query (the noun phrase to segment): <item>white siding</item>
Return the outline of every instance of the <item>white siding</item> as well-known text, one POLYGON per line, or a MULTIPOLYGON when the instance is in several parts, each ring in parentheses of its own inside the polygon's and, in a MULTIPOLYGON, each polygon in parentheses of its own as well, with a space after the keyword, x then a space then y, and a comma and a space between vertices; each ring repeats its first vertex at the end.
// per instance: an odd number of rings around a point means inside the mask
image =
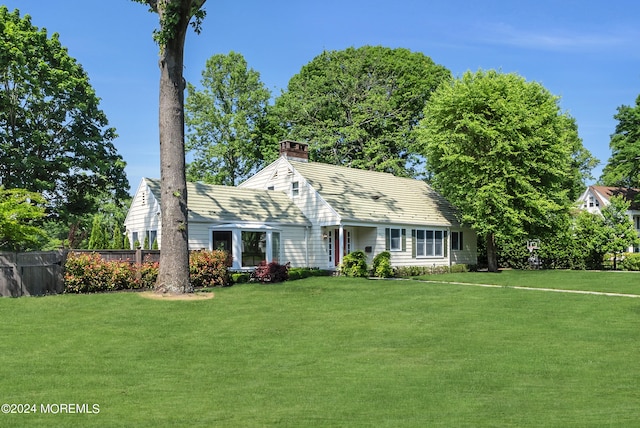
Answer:
MULTIPOLYGON (((143 243, 144 235, 147 231, 153 230, 157 231, 157 237, 158 245, 161 245, 161 234, 160 207, 156 199, 149 189, 143 179, 135 195, 125 221, 125 229, 132 247, 134 243, 133 236, 133 232, 137 233, 141 244, 143 243)), ((153 245, 150 241, 149 245, 153 245)))
POLYGON ((276 191, 281 191, 288 195, 310 221, 313 224, 321 225, 324 224, 338 224, 339 220, 337 215, 320 196, 295 169, 295 161, 291 164, 283 157, 258 173, 243 183, 238 187, 246 187, 258 189, 267 189, 271 187, 276 191), (292 195, 292 186, 294 182, 298 182, 298 196, 292 195))

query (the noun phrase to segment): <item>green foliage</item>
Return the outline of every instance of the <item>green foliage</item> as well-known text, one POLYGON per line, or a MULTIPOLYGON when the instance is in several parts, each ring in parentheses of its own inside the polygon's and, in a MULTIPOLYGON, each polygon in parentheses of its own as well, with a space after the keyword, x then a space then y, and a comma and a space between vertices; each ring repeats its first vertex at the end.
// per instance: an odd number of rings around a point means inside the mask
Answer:
POLYGON ((288 271, 290 281, 294 280, 320 276, 330 276, 333 272, 326 270, 321 270, 317 268, 290 268, 288 271))
POLYGON ((110 244, 110 248, 113 249, 124 249, 124 236, 118 224, 117 223, 113 230, 113 233, 112 238, 110 244))
POLYGON ((22 188, 45 195, 51 218, 67 226, 84 213, 95 213, 105 199, 121 199, 127 196, 129 185, 124 171, 125 163, 113 144, 116 134, 114 128, 109 127, 107 117, 99 107, 99 101, 86 73, 61 44, 57 33, 49 36, 45 30, 33 26, 29 15, 21 18, 18 9, 11 13, 3 5, 0 9, 0 41, 1 49, 0 72, 2 79, 0 91, 0 181, 8 188, 22 188))
POLYGON ((585 211, 581 211, 575 219, 575 231, 574 242, 578 245, 585 269, 602 269, 603 258, 607 251, 606 247, 608 238, 604 223, 602 216, 585 211))
POLYGON ((89 293, 120 290, 137 288, 141 288, 141 283, 136 280, 136 269, 134 265, 128 261, 104 261, 98 253, 72 253, 68 254, 65 266, 64 280, 65 284, 65 293, 89 293))
POLYGON ((159 263, 152 261, 146 260, 140 265, 135 266, 137 270, 136 278, 134 282, 136 284, 136 288, 150 289, 154 287, 158 276, 159 270, 159 263))
POLYGON ((88 249, 106 249, 107 245, 106 238, 102 221, 102 215, 94 215, 92 226, 90 239, 89 240, 88 249))
POLYGON ((37 249, 46 235, 45 231, 38 226, 38 221, 45 216, 45 211, 44 207, 45 201, 43 197, 39 194, 22 189, 12 189, 8 190, 0 185, 0 250, 21 251, 32 249, 37 249))
POLYGON ((469 266, 465 264, 455 264, 451 266, 449 270, 450 273, 462 273, 469 272, 470 270, 469 266))
POLYGON ((634 188, 640 187, 640 96, 638 96, 633 107, 625 105, 618 107, 617 114, 613 116, 618 122, 615 129, 615 133, 611 135, 610 143, 610 147, 612 154, 604 168, 600 181, 605 185, 610 186, 616 186, 634 188))
POLYGON ((609 204, 601 210, 604 222, 604 232, 607 238, 605 248, 609 252, 614 253, 614 270, 616 266, 617 255, 625 252, 631 246, 638 246, 640 242, 632 220, 631 220, 627 214, 630 204, 623 196, 612 196, 609 200, 609 204))
POLYGON ((358 250, 350 253, 344 256, 343 260, 340 266, 340 273, 348 277, 368 277, 367 256, 363 251, 358 250))
POLYGON ((640 271, 640 253, 627 253, 623 255, 623 259, 620 265, 621 269, 629 271, 640 271))
MULTIPOLYGON (((574 119, 560 110, 558 99, 538 83, 528 82, 514 74, 503 74, 493 71, 466 72, 462 77, 439 87, 426 105, 419 135, 427 160, 429 172, 433 174, 433 185, 460 211, 462 223, 470 225, 483 237, 495 237, 496 241, 526 240, 529 236, 543 236, 565 225, 572 205, 583 188, 583 181, 595 161, 579 140, 574 119)), ((489 261, 489 267, 498 265, 494 259, 489 261)))
POLYGON ((250 279, 251 275, 248 273, 242 272, 240 273, 232 273, 231 276, 231 281, 233 284, 248 283, 250 279))
POLYGON ((374 276, 381 278, 389 278, 394 276, 394 272, 391 263, 391 254, 389 251, 385 251, 378 254, 373 258, 372 265, 372 271, 374 276))
POLYGON ((196 251, 190 253, 189 262, 190 281, 193 287, 208 287, 225 286, 229 285, 230 281, 227 268, 231 265, 230 254, 225 251, 219 250, 211 251, 196 251))
POLYGON ((186 27, 189 22, 198 35, 201 30, 202 22, 206 16, 206 12, 202 7, 206 0, 171 0, 159 2, 155 0, 132 0, 132 1, 149 6, 151 12, 158 13, 160 17, 160 28, 153 31, 153 38, 162 50, 169 43, 182 31, 180 27, 186 27))
POLYGON ((192 152, 193 160, 187 167, 187 176, 189 180, 214 184, 235 185, 247 178, 264 164, 262 150, 256 139, 258 124, 264 119, 271 94, 261 81, 259 73, 247 67, 247 62, 240 53, 231 52, 226 55, 218 54, 209 58, 202 73, 201 91, 191 84, 187 86, 188 94, 185 105, 186 121, 188 131, 186 149, 192 152))
MULTIPOLYGON (((14 396, 37 401, 53 393, 65 397, 97 397, 101 414, 3 414, 3 426, 118 426, 127 425, 164 427, 186 425, 241 427, 271 426, 322 427, 497 427, 634 427, 640 419, 636 381, 640 377, 638 313, 638 299, 410 282, 380 282, 338 277, 312 278, 276 287, 242 286, 217 290, 215 299, 196 302, 155 302, 131 293, 78 296, 69 295, 0 300, 3 322, 2 381, 14 396), (224 405, 211 405, 212 384, 218 397, 251 397, 246 399, 226 399, 224 405), (143 395, 143 391, 168 391, 143 399, 132 398, 132 393, 143 395)), ((551 271, 505 271, 500 274, 477 273, 457 275, 484 284, 503 279, 516 286, 526 283, 552 288, 607 286, 610 291, 639 290, 635 274, 551 271)))
MULTIPOLYGON (((64 276, 65 286, 65 293, 89 293, 132 289, 153 288, 159 272, 159 263, 147 260, 138 266, 130 261, 104 261, 98 253, 78 253, 70 252, 67 257, 64 276)), ((225 251, 195 251, 190 254, 190 279, 194 287, 206 287, 225 286, 231 284, 227 269, 230 259, 225 251)))
POLYGON ((282 137, 310 143, 310 159, 331 164, 388 172, 401 176, 416 176, 419 172, 417 166, 421 161, 416 155, 414 127, 423 116, 422 109, 438 85, 450 77, 450 72, 421 53, 415 53, 405 49, 394 49, 377 46, 366 46, 338 51, 325 51, 303 67, 299 73, 291 78, 286 91, 276 101, 275 107, 271 113, 277 117, 276 121, 286 132, 282 137))
MULTIPOLYGON (((426 275, 431 275, 448 273, 450 269, 448 266, 441 266, 434 265, 430 266, 400 266, 396 268, 396 276, 401 277, 414 277, 426 275)), ((460 267, 455 269, 461 269, 460 267)))

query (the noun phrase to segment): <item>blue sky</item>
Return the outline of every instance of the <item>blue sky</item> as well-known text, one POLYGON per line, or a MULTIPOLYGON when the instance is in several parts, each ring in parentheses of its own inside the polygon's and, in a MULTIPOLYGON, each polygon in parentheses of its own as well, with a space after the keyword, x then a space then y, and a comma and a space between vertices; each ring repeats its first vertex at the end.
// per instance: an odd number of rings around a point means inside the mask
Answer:
MULTIPOLYGON (((633 105, 640 92, 640 1, 550 0, 527 1, 499 0, 472 1, 376 0, 327 0, 323 1, 285 0, 209 0, 205 5, 207 15, 200 35, 190 32, 187 37, 185 52, 185 79, 198 86, 206 60, 213 55, 233 51, 241 53, 275 96, 285 89, 290 78, 323 50, 338 50, 366 45, 379 45, 393 48, 400 47, 423 53, 458 76, 468 70, 489 69, 516 73, 531 81, 539 82, 561 99, 560 106, 576 119, 583 145, 602 162, 592 173, 597 179, 610 154, 609 141, 617 123, 613 118, 619 105, 633 105)), ((4 0, 3 5, 31 16, 33 25, 59 34, 62 43, 86 70, 110 123, 117 131, 116 147, 127 163, 126 171, 134 193, 142 177, 159 177, 158 97, 159 71, 157 66, 158 50, 152 39, 158 20, 146 7, 130 0, 4 0)))

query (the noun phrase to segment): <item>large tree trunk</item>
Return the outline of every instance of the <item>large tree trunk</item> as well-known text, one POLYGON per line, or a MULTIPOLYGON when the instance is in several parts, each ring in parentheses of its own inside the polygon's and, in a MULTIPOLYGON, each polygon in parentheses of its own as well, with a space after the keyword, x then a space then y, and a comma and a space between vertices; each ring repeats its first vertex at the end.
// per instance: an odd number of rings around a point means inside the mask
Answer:
POLYGON ((492 232, 486 235, 486 246, 488 265, 488 272, 498 272, 497 251, 495 241, 495 236, 492 232))
MULTIPOLYGON (((161 234, 161 249, 158 278, 156 284, 156 293, 184 293, 193 291, 189 278, 188 225, 187 197, 185 167, 184 122, 184 95, 185 85, 183 77, 183 64, 185 36, 190 16, 188 12, 181 13, 183 22, 179 23, 174 34, 161 49, 159 65, 161 73, 160 80, 159 113, 161 196, 162 229, 161 234)), ((164 12, 159 10, 159 15, 164 12)))

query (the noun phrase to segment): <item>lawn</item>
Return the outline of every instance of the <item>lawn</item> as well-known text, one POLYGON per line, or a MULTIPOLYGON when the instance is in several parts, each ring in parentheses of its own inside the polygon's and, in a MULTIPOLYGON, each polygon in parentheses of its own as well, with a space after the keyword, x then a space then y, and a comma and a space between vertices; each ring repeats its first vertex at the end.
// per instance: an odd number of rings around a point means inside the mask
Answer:
MULTIPOLYGON (((37 404, 37 414, 0 414, 1 426, 182 426, 239 427, 272 426, 295 427, 439 427, 538 426, 567 427, 638 426, 640 419, 640 299, 424 283, 413 281, 375 281, 341 278, 311 278, 278 285, 244 285, 215 290, 215 299, 197 301, 161 301, 145 299, 136 293, 55 296, 39 298, 0 299, 0 387, 2 403, 37 404), (42 414, 39 406, 59 403, 98 404, 98 414, 42 414)), ((563 277, 564 282, 584 281, 583 272, 563 277)), ((616 272, 600 277, 604 282, 617 281, 616 272)))
POLYGON ((545 270, 502 270, 497 273, 483 272, 475 272, 452 274, 446 274, 435 276, 423 276, 419 278, 430 281, 449 282, 459 282, 481 284, 488 284, 504 286, 515 286, 535 288, 547 288, 569 290, 577 290, 640 295, 640 272, 618 271, 593 271, 545 270))

